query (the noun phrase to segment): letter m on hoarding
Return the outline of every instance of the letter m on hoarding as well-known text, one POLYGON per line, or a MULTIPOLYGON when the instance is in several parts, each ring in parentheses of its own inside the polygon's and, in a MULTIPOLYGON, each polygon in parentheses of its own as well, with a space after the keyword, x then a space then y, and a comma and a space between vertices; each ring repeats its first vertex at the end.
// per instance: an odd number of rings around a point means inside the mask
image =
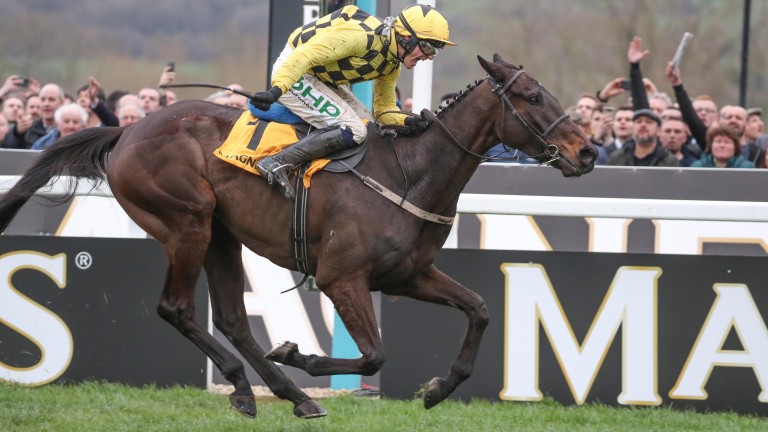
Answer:
POLYGON ((506 277, 504 387, 499 396, 503 400, 535 401, 543 399, 539 386, 539 324, 543 327, 576 403, 583 405, 620 326, 622 330, 622 390, 617 399, 620 404, 660 405, 662 401, 657 388, 657 286, 662 270, 656 267, 620 267, 582 343, 578 341, 543 266, 536 264, 505 263, 500 267, 506 277))

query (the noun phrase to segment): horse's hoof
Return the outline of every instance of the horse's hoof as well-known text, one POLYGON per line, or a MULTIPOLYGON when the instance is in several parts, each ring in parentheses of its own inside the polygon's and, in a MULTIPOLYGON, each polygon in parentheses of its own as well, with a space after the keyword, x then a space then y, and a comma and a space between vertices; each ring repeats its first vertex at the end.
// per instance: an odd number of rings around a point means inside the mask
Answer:
POLYGON ((441 378, 436 377, 431 379, 424 388, 423 399, 425 409, 430 409, 438 404, 444 400, 445 398, 441 389, 440 385, 444 380, 441 378))
POLYGON ((257 413, 255 400, 254 396, 240 396, 230 395, 229 398, 232 407, 237 411, 243 415, 250 418, 255 418, 257 413))
POLYGON ((298 417, 303 419, 307 419, 323 417, 327 415, 327 411, 323 408, 316 402, 314 400, 310 399, 296 406, 293 411, 294 415, 298 417))
POLYGON ((285 364, 291 355, 298 352, 298 345, 295 343, 286 341, 286 342, 272 350, 264 356, 268 359, 278 363, 285 364))

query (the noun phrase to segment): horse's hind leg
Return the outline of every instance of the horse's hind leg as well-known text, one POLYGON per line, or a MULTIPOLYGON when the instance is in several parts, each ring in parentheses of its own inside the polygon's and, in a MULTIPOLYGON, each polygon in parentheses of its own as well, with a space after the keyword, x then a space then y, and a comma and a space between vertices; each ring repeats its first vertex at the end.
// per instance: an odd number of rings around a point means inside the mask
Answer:
MULTIPOLYGON (((131 218, 148 233, 161 243, 167 258, 167 270, 165 284, 157 310, 159 315, 173 326, 207 355, 227 379, 234 384, 237 394, 246 396, 234 407, 243 414, 252 417, 256 415, 255 400, 242 363, 238 358, 208 333, 207 329, 195 320, 195 291, 211 236, 211 227, 216 201, 211 185, 205 179, 206 168, 203 157, 190 135, 169 133, 137 142, 131 135, 124 146, 117 146, 109 159, 107 168, 110 186, 117 200, 131 218)), ((142 135, 139 129, 133 132, 142 135)))
POLYGON ((256 408, 254 396, 241 361, 222 345, 195 320, 194 306, 195 288, 198 280, 209 233, 197 231, 193 232, 185 231, 180 234, 175 247, 163 244, 169 257, 169 265, 165 285, 158 308, 158 314, 202 350, 209 357, 222 373, 235 387, 234 395, 240 396, 231 402, 234 408, 248 417, 256 417, 256 408), (181 239, 191 239, 186 241, 181 239))
MULTIPOLYGON (((276 396, 294 403, 294 413, 297 417, 310 418, 326 416, 327 412, 293 383, 273 362, 264 358, 265 354, 253 338, 248 323, 243 297, 244 275, 241 252, 242 245, 214 218, 211 238, 204 264, 208 280, 213 312, 213 323, 229 340, 261 377, 276 396)), ((230 397, 234 406, 240 395, 237 389, 230 397)), ((251 401, 253 396, 249 389, 251 401)))
POLYGON ((168 260, 168 265, 164 287, 157 309, 159 315, 206 354, 236 389, 235 393, 243 396, 234 407, 241 413, 250 417, 255 417, 256 413, 255 399, 242 362, 221 344, 202 326, 195 319, 195 288, 201 271, 206 249, 211 236, 210 227, 212 205, 200 206, 200 213, 171 212, 172 206, 166 205, 163 219, 134 205, 131 201, 123 200, 121 204, 133 219, 142 222, 141 226, 161 242, 168 260))
POLYGON ((449 373, 446 378, 435 377, 425 385, 423 399, 425 408, 430 409, 445 399, 464 381, 471 375, 483 333, 489 321, 489 316, 483 299, 477 294, 459 284, 432 266, 430 269, 415 278, 407 285, 400 288, 395 292, 383 291, 387 294, 403 295, 419 300, 454 307, 464 312, 468 319, 468 327, 457 358, 452 365, 449 373))

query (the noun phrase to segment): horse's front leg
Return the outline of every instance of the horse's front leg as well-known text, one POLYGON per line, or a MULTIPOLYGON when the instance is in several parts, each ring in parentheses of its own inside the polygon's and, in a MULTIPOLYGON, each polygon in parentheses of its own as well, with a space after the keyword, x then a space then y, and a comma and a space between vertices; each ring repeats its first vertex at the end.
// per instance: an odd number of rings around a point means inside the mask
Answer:
POLYGON ((460 384, 471 376, 472 371, 484 331, 489 321, 489 315, 482 297, 463 286, 432 266, 428 270, 413 279, 395 291, 385 289, 384 294, 393 294, 407 296, 417 300, 454 307, 464 312, 468 319, 468 327, 457 358, 452 365, 446 378, 435 377, 425 385, 423 399, 425 408, 430 409, 447 398, 460 384))
POLYGON ((323 290, 333 303, 341 319, 362 355, 359 359, 345 359, 303 354, 299 352, 297 344, 291 342, 287 342, 269 352, 266 357, 276 362, 302 369, 312 376, 319 376, 345 374, 373 375, 380 370, 385 360, 385 355, 377 323, 371 296, 365 278, 361 277, 355 279, 336 282, 331 284, 323 290))

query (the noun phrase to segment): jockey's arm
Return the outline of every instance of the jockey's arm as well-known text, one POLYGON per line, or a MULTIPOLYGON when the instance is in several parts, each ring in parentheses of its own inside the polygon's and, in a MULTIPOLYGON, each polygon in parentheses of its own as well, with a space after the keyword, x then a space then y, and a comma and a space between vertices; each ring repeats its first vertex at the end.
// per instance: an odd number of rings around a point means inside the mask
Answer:
MULTIPOLYGON (((340 29, 321 35, 316 35, 307 42, 296 47, 293 52, 285 61, 282 66, 275 74, 272 80, 272 85, 280 88, 284 93, 314 66, 324 65, 351 56, 366 52, 366 39, 358 37, 349 37, 344 29, 340 29)), ((291 35, 290 40, 295 36, 291 35)))
POLYGON ((400 68, 397 71, 385 76, 380 77, 374 80, 373 91, 373 110, 374 116, 380 123, 390 125, 394 124, 399 125, 403 125, 407 116, 403 114, 396 104, 396 86, 400 71, 400 68), (396 111, 396 113, 390 113, 384 114, 379 117, 380 114, 389 111, 396 111))

